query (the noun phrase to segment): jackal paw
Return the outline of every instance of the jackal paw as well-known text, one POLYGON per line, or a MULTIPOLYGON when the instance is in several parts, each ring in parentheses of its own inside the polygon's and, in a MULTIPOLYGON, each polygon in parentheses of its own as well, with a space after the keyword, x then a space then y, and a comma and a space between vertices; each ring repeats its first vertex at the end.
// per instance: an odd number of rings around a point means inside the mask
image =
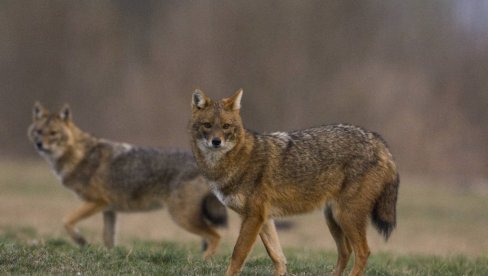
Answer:
POLYGON ((86 246, 87 245, 87 241, 82 236, 78 236, 78 237, 73 238, 76 244, 77 244, 82 247, 86 246))
POLYGON ((284 271, 276 271, 274 275, 277 276, 286 276, 287 274, 286 270, 284 271))

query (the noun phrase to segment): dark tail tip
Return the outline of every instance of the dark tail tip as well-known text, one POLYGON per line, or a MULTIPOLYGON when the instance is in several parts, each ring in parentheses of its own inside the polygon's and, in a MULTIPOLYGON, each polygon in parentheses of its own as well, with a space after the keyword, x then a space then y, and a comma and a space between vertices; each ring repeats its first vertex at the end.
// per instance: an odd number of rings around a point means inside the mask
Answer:
POLYGON ((226 227, 228 222, 228 216, 226 207, 223 205, 213 193, 208 193, 205 197, 202 202, 202 208, 203 216, 212 224, 216 226, 222 227, 226 227))
POLYGON ((396 176, 392 182, 386 184, 384 189, 381 195, 377 200, 373 209, 371 217, 373 224, 380 234, 384 236, 387 241, 396 226, 396 206, 398 194, 399 182, 399 176, 397 173, 396 176))
POLYGON ((382 220, 380 217, 378 217, 377 213, 373 211, 372 218, 373 224, 379 233, 383 236, 385 240, 388 240, 391 234, 395 228, 396 226, 396 222, 392 223, 389 221, 382 220))

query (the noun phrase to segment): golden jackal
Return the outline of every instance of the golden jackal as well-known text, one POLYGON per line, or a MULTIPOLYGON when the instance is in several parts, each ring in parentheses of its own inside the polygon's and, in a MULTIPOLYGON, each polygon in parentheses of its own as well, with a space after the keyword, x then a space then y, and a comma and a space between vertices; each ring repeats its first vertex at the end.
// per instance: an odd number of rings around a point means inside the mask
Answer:
POLYGON ((351 125, 329 125, 292 132, 278 132, 267 134, 258 134, 245 129, 239 113, 242 90, 237 91, 234 96, 217 101, 210 99, 201 90, 196 90, 192 97, 192 116, 190 124, 193 152, 198 165, 209 180, 213 191, 223 203, 241 215, 242 222, 238 239, 235 245, 227 275, 238 274, 256 239, 258 234, 274 264, 276 275, 286 275, 286 260, 279 242, 273 218, 312 211, 323 207, 328 227, 337 245, 338 257, 334 275, 342 275, 352 251, 356 257, 351 275, 362 275, 370 252, 366 237, 366 228, 369 215, 378 230, 387 240, 396 224, 396 206, 399 178, 395 164, 385 143, 379 135, 351 125))
POLYGON ((206 180, 200 173, 190 153, 174 151, 163 151, 152 148, 138 147, 122 143, 118 143, 96 138, 78 128, 72 120, 69 106, 64 106, 59 113, 51 113, 37 102, 33 109, 33 122, 28 131, 30 139, 38 151, 48 162, 65 187, 75 192, 84 202, 82 206, 64 218, 64 225, 68 233, 77 244, 83 245, 87 242, 75 227, 76 222, 103 211, 103 241, 108 248, 113 247, 115 230, 116 212, 137 211, 146 211, 156 209, 166 205, 173 220, 180 226, 190 232, 202 236, 204 243, 204 258, 214 254, 220 238, 214 227, 225 224, 227 219, 226 209, 210 191, 206 180))

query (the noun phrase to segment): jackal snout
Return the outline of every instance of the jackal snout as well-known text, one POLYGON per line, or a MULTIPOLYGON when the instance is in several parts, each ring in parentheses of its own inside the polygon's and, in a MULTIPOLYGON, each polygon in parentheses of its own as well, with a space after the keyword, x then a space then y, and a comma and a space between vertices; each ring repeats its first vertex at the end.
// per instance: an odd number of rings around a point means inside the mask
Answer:
POLYGON ((234 136, 232 132, 229 128, 228 124, 221 125, 221 124, 217 122, 216 123, 204 122, 200 128, 199 132, 201 137, 199 144, 202 149, 209 150, 229 150, 235 145, 234 136))
POLYGON ((38 141, 36 142, 35 143, 36 149, 39 151, 43 151, 45 150, 43 146, 43 142, 42 141, 38 141))
POLYGON ((213 137, 211 141, 211 143, 214 148, 218 148, 221 147, 222 143, 222 139, 219 137, 213 137))
POLYGON ((207 127, 204 124, 204 128, 206 128, 210 127, 208 134, 203 134, 207 137, 205 137, 207 144, 208 147, 217 149, 221 148, 225 148, 227 145, 225 134, 223 130, 218 124, 215 124, 212 126, 208 125, 207 127))

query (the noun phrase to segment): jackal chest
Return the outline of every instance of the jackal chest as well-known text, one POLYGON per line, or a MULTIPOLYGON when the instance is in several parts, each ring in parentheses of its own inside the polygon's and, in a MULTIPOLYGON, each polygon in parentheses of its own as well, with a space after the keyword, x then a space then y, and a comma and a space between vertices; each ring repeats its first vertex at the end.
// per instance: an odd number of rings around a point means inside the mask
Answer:
POLYGON ((106 201, 107 197, 100 187, 89 185, 83 183, 79 183, 73 182, 68 184, 64 183, 62 184, 69 189, 81 199, 85 201, 106 201))
POLYGON ((245 204, 245 198, 243 194, 239 193, 226 195, 222 193, 219 189, 212 189, 213 192, 219 200, 220 201, 226 206, 232 209, 238 213, 240 213, 244 210, 245 204))

